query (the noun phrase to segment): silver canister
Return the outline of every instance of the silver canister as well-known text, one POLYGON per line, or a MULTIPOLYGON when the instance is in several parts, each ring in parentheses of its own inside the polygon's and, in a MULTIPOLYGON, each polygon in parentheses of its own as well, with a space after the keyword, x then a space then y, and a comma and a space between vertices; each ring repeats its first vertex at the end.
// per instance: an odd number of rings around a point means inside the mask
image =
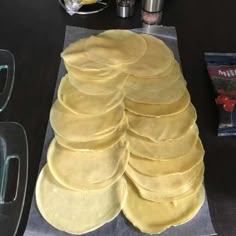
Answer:
POLYGON ((142 0, 142 23, 143 27, 149 26, 157 24, 157 25, 161 23, 163 8, 164 4, 164 0, 142 0))
POLYGON ((126 18, 134 15, 135 5, 135 0, 116 0, 116 8, 117 14, 119 17, 126 18))
POLYGON ((163 10, 164 2, 164 0, 142 0, 142 9, 146 10, 144 11, 153 12, 159 12, 163 10))

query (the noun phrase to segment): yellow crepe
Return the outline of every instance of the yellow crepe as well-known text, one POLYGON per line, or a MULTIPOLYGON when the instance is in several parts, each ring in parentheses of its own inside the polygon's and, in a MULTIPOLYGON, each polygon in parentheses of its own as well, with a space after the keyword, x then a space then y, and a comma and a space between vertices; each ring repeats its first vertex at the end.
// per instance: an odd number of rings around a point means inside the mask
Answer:
POLYGON ((116 77, 114 77, 108 80, 106 79, 100 80, 96 80, 90 81, 92 80, 79 79, 72 76, 74 75, 69 74, 69 80, 72 85, 76 88, 82 92, 86 94, 95 95, 101 95, 110 94, 118 91, 123 90, 123 89, 127 76, 127 75, 123 73, 121 74, 120 74, 116 77))
POLYGON ((57 134, 66 139, 79 142, 86 141, 96 140, 101 138, 105 135, 114 131, 114 128, 117 128, 122 121, 125 114, 123 104, 106 113, 96 116, 88 116, 78 115, 72 112, 63 105, 57 100, 56 100, 53 105, 51 109, 50 116, 50 122, 53 129, 57 134))
POLYGON ((68 72, 68 74, 75 79, 90 81, 91 82, 99 80, 106 80, 115 79, 119 80, 125 77, 126 73, 124 73, 117 69, 107 68, 106 68, 99 70, 88 70, 84 71, 78 68, 65 64, 65 66, 68 72))
MULTIPOLYGON (((68 156, 68 163, 65 163, 67 159, 63 160, 63 153, 60 158, 61 159, 60 163, 57 163, 54 155, 54 160, 52 160, 51 153, 49 153, 48 163, 50 162, 49 166, 50 170, 54 177, 59 183, 68 188, 76 191, 85 190, 95 190, 105 188, 112 185, 116 181, 121 178, 124 173, 128 163, 129 157, 129 151, 125 142, 124 146, 119 149, 119 144, 114 145, 110 148, 103 151, 94 152, 94 151, 81 152, 77 151, 72 151, 68 149, 66 150, 71 153, 69 158, 68 156), (113 163, 114 166, 112 167, 107 163, 103 163, 98 160, 95 161, 96 158, 101 159, 107 159, 109 155, 112 160, 112 155, 121 155, 117 168, 113 167, 118 163, 113 163), (72 159, 72 152, 76 152, 78 152, 78 165, 83 162, 82 157, 84 160, 84 164, 82 164, 87 171, 87 177, 85 171, 78 173, 79 169, 83 168, 76 165, 76 160, 72 159), (86 156, 95 162, 87 162, 87 168, 86 165, 86 156), (119 150, 119 153, 115 154, 113 150, 119 150), (100 182, 96 182, 95 176, 97 176, 100 182), (97 171, 95 164, 97 164, 97 171), (112 175, 109 177, 105 175, 112 175), (94 182, 89 182, 92 180, 94 182), (88 168, 91 167, 91 170, 88 168), (104 173, 100 172, 104 171, 104 173)), ((75 159, 75 153, 73 155, 75 159)))
POLYGON ((190 182, 199 171, 204 168, 203 162, 199 162, 194 166, 186 172, 167 175, 152 176, 148 176, 140 173, 138 172, 133 168, 129 165, 127 166, 126 171, 127 176, 140 186, 146 189, 151 191, 170 192, 173 190, 178 189, 185 184, 190 182))
POLYGON ((189 131, 190 127, 194 124, 197 118, 196 110, 195 110, 194 106, 190 103, 186 109, 179 113, 173 115, 154 118, 152 117, 148 117, 132 114, 134 113, 128 112, 126 113, 128 118, 129 124, 129 129, 136 134, 150 139, 154 142, 165 141, 175 139, 185 135, 189 131))
POLYGON ((172 103, 168 104, 150 104, 138 103, 131 100, 127 98, 124 99, 124 102, 126 110, 138 115, 142 115, 150 117, 155 117, 172 115, 178 113, 182 111, 189 105, 190 101, 190 96, 187 90, 186 90, 182 97, 176 101, 172 103))
POLYGON ((77 68, 84 71, 99 71, 105 69, 107 69, 104 65, 96 63, 88 58, 88 55, 84 47, 86 42, 87 38, 83 38, 85 39, 81 39, 75 42, 70 44, 69 46, 65 48, 61 55, 62 59, 63 58, 65 66, 69 65, 69 66, 77 68))
POLYGON ((98 191, 73 191, 66 188, 59 184, 54 178, 50 172, 47 164, 41 171, 37 181, 36 190, 36 202, 39 210, 44 219, 55 228, 62 231, 73 234, 81 234, 89 232, 98 228, 115 218, 121 210, 127 197, 127 190, 126 181, 122 178, 113 185, 108 188, 102 189, 98 191))
POLYGON ((201 187, 204 178, 203 176, 204 172, 204 168, 200 170, 200 172, 189 182, 187 182, 179 188, 177 189, 172 189, 172 190, 168 192, 164 191, 158 191, 160 190, 154 191, 148 190, 144 188, 133 182, 141 197, 147 200, 157 202, 162 202, 178 200, 179 199, 188 196, 201 187))
POLYGON ((122 138, 123 138, 127 130, 128 124, 127 118, 125 116, 124 119, 120 125, 111 133, 107 135, 106 135, 100 139, 92 141, 82 142, 78 142, 65 139, 56 134, 55 133, 55 137, 57 141, 60 145, 72 150, 83 150, 85 151, 92 150, 96 151, 103 150, 112 146, 116 144, 122 138))
POLYGON ((101 64, 113 66, 111 65, 120 65, 126 63, 132 63, 136 61, 144 55, 147 49, 147 45, 145 39, 138 34, 131 31, 125 30, 108 30, 101 33, 96 36, 91 36, 86 40, 85 45, 85 50, 87 50, 89 58, 94 61, 101 64))
POLYGON ((69 81, 68 76, 66 76, 61 80, 60 85, 58 91, 58 100, 69 109, 73 112, 74 112, 80 115, 97 115, 105 113, 113 109, 117 106, 121 104, 123 102, 124 94, 122 91, 117 91, 117 92, 106 95, 92 95, 84 94, 74 87, 73 87, 69 81))
POLYGON ((199 138, 197 142, 194 146, 193 146, 189 153, 183 156, 174 159, 162 160, 153 160, 136 156, 133 154, 130 155, 129 164, 137 171, 142 174, 149 176, 171 175, 179 173, 183 173, 189 170, 201 161, 203 160, 204 153, 205 153, 201 142, 199 138))
POLYGON ((122 159, 126 158, 128 150, 127 143, 123 140, 122 140, 113 146, 107 149, 98 152, 92 151, 74 151, 63 147, 57 143, 55 139, 53 139, 48 149, 47 155, 47 159, 49 168, 53 174, 58 177, 59 183, 61 178, 65 183, 71 183, 71 187, 76 186, 76 182, 82 182, 84 185, 89 184, 87 185, 103 182, 108 179, 112 177, 115 173, 122 159))
POLYGON ((194 125, 185 135, 179 138, 174 140, 155 143, 150 140, 146 138, 144 138, 135 134, 130 131, 127 132, 127 140, 129 141, 130 147, 130 151, 137 156, 144 157, 150 159, 168 159, 175 158, 186 155, 187 153, 191 151, 192 147, 194 146, 198 139, 198 129, 196 125, 194 125))
POLYGON ((129 99, 133 101, 141 103, 154 104, 170 104, 178 100, 182 97, 186 90, 186 81, 183 79, 178 79, 169 86, 164 89, 157 91, 148 91, 131 87, 127 86, 125 86, 125 96, 129 99))
MULTIPOLYGON (((146 34, 140 34, 141 37, 145 40, 147 45, 147 49, 144 55, 140 59, 135 62, 131 64, 125 65, 121 67, 121 70, 125 71, 126 73, 135 75, 139 77, 144 76, 153 76, 159 74, 163 72, 170 67, 174 59, 172 51, 168 48, 164 42, 157 38, 153 36, 146 34)), ((136 47, 136 51, 140 51, 140 47, 136 47)), ((134 44, 130 41, 130 45, 134 44)))
POLYGON ((191 219, 197 214, 204 202, 205 196, 205 192, 203 187, 202 187, 192 194, 184 198, 169 202, 155 202, 149 201, 144 199, 139 196, 137 191, 130 181, 128 181, 128 195, 127 200, 124 206, 123 211, 128 220, 141 231, 149 234, 160 233, 171 226, 176 225, 183 224, 191 219))
MULTIPOLYGON (((181 73, 179 65, 175 60, 173 64, 165 73, 151 77, 138 77, 130 74, 126 81, 126 86, 141 90, 156 91, 158 91, 164 89, 164 88, 169 86, 178 79, 184 76, 181 73)), ((157 66, 154 67, 157 68, 157 66)))

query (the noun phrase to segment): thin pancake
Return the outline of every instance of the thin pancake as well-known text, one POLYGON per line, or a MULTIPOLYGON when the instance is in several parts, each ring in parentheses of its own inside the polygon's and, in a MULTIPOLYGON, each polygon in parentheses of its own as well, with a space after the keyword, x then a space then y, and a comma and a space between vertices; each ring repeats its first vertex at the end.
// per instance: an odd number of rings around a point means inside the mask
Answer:
POLYGON ((85 49, 87 50, 89 58, 94 61, 100 64, 103 64, 107 66, 114 66, 120 65, 126 63, 132 63, 136 61, 144 55, 147 49, 147 45, 145 39, 138 34, 131 31, 125 30, 108 30, 101 33, 96 36, 91 36, 86 40, 85 45, 85 49))
POLYGON ((61 80, 60 85, 58 91, 58 100, 69 109, 73 112, 79 115, 97 115, 105 113, 113 109, 117 106, 121 104, 123 102, 124 94, 122 91, 117 91, 117 92, 106 95, 91 95, 85 94, 80 91, 70 84, 68 76, 66 76, 61 80))
POLYGON ((86 42, 87 38, 83 38, 85 39, 81 39, 75 42, 70 44, 69 46, 65 48, 61 55, 64 61, 64 63, 67 67, 68 64, 69 66, 77 68, 84 71, 99 71, 105 69, 107 69, 104 65, 100 64, 97 63, 91 60, 90 60, 84 47, 86 42))
POLYGON ((172 103, 168 104, 148 104, 135 102, 127 98, 125 98, 124 102, 126 110, 127 110, 135 114, 140 115, 151 117, 169 116, 170 115, 176 114, 182 111, 189 105, 190 101, 190 96, 187 90, 186 90, 182 97, 176 101, 172 103))
POLYGON ((86 116, 78 115, 72 112, 63 105, 57 100, 53 105, 51 109, 50 116, 50 122, 53 129, 57 134, 64 138, 69 140, 78 142, 96 140, 101 138, 105 135, 114 131, 114 128, 118 127, 122 121, 125 114, 123 104, 106 113, 96 116, 86 116))
POLYGON ((120 70, 109 68, 110 67, 100 70, 90 70, 84 71, 66 64, 65 63, 66 70, 67 68, 68 74, 72 77, 76 79, 89 81, 91 82, 99 80, 108 80, 112 79, 117 78, 118 81, 120 77, 122 79, 126 73, 122 73, 120 70))
POLYGON ((48 149, 47 156, 47 160, 50 171, 57 176, 65 182, 70 183, 74 186, 76 182, 83 182, 83 184, 94 184, 102 182, 112 177, 116 172, 121 161, 127 154, 127 143, 123 140, 122 140, 113 146, 107 149, 98 152, 92 151, 74 151, 63 147, 57 143, 55 139, 53 139, 48 149))
MULTIPOLYGON (((60 167, 56 169, 53 165, 49 165, 51 173, 52 173, 54 177, 59 183, 68 188, 73 190, 78 191, 96 190, 105 188, 110 186, 121 178, 123 175, 127 166, 129 158, 129 152, 128 147, 126 147, 117 167, 113 175, 106 179, 105 179, 101 182, 92 183, 87 181, 84 179, 79 179, 78 176, 84 175, 86 179, 85 173, 78 173, 77 174, 76 169, 78 170, 80 167, 73 166, 71 162, 67 164, 67 168, 64 170, 62 165, 58 164, 56 165, 60 167)), ((101 156, 103 151, 95 152, 91 152, 90 150, 89 154, 85 152, 81 152, 79 153, 83 156, 88 156, 89 159, 92 156, 96 157, 97 156, 101 156)), ((96 173, 90 172, 90 179, 93 178, 94 180, 94 175, 100 176, 99 175, 99 173, 96 173)), ((104 168, 106 168, 105 164, 100 163, 100 170, 104 168)), ((109 152, 108 148, 103 152, 109 152)), ((111 148, 115 149, 115 145, 111 148)), ((88 170, 88 167, 85 168, 88 170)), ((92 163, 90 163, 91 165, 92 167, 92 163)), ((99 162, 98 159, 97 162, 99 162)), ((79 155, 78 158, 80 157, 79 155)))
POLYGON ((79 142, 73 141, 65 139, 62 137, 56 134, 55 133, 55 137, 58 143, 62 146, 72 150, 81 150, 87 151, 92 150, 96 151, 103 150, 112 146, 116 144, 122 138, 123 138, 127 130, 128 124, 127 118, 125 116, 124 119, 120 125, 111 133, 102 137, 101 139, 93 140, 95 141, 79 142))
POLYGON ((121 179, 110 187, 97 191, 84 191, 78 192, 70 190, 60 185, 54 178, 50 172, 47 164, 41 171, 37 181, 36 190, 36 202, 39 210, 44 219, 55 228, 68 233, 75 234, 82 234, 96 229, 115 218, 121 210, 127 197, 127 189, 125 180, 121 179))
MULTIPOLYGON (((172 51, 168 48, 164 42, 157 38, 153 36, 146 34, 140 34, 141 37, 145 40, 147 45, 147 49, 144 55, 140 59, 135 62, 131 64, 125 65, 121 67, 121 70, 125 71, 126 73, 135 75, 139 77, 144 76, 153 76, 162 73, 169 68, 174 60, 174 59, 172 51)), ((138 47, 138 50, 136 47, 136 51, 139 51, 141 47, 138 47)), ((129 44, 132 46, 133 42, 129 44)))
MULTIPOLYGON (((203 168, 199 169, 188 181, 186 181, 181 185, 175 187, 177 188, 166 188, 160 189, 162 188, 156 188, 152 190, 150 190, 142 186, 137 182, 133 179, 129 178, 133 184, 134 184, 140 195, 141 196, 145 199, 158 202, 166 201, 171 200, 175 200, 189 192, 194 185, 198 186, 203 181, 204 167, 203 165, 203 168)), ((125 176, 129 177, 128 175, 125 176)))
POLYGON ((173 64, 165 73, 151 77, 138 77, 130 74, 126 81, 126 85, 133 88, 143 90, 151 91, 155 92, 163 89, 166 87, 167 87, 181 77, 183 77, 183 75, 181 73, 179 65, 175 60, 173 64))
POLYGON ((162 202, 178 200, 178 199, 191 195, 195 190, 200 188, 202 184, 204 179, 203 175, 204 173, 204 167, 191 181, 181 186, 182 187, 177 189, 173 189, 173 191, 169 192, 162 192, 162 193, 159 191, 151 191, 144 188, 133 182, 133 183, 137 189, 141 197, 142 197, 147 200, 155 202, 162 202))
POLYGON ((190 127, 194 124, 197 118, 196 110, 195 110, 194 106, 190 103, 186 109, 179 113, 173 115, 155 118, 136 115, 130 112, 126 112, 128 119, 129 125, 129 129, 136 134, 150 139, 154 142, 166 141, 178 138, 185 135, 189 131, 190 127))
POLYGON ((69 80, 72 85, 76 88, 82 92, 86 94, 95 95, 102 95, 111 94, 118 91, 123 90, 124 85, 128 75, 123 73, 118 75, 117 77, 114 77, 108 80, 107 79, 101 80, 96 80, 92 81, 83 79, 79 79, 75 77, 73 77, 73 75, 69 73, 69 80))
POLYGON ((180 138, 169 141, 155 143, 150 140, 146 138, 144 138, 135 134, 130 131, 127 132, 127 140, 129 141, 131 154, 132 153, 138 156, 150 159, 168 159, 175 158, 186 155, 190 151, 197 141, 198 139, 198 129, 196 125, 194 125, 189 131, 188 133, 180 138))
POLYGON ((182 79, 178 79, 169 86, 164 89, 160 90, 156 92, 151 91, 147 91, 140 89, 132 88, 134 87, 125 86, 125 96, 129 99, 133 101, 141 103, 154 104, 170 104, 178 100, 182 97, 186 90, 186 81, 182 79))
POLYGON ((142 174, 149 176, 171 175, 179 173, 183 173, 194 167, 196 164, 203 160, 204 152, 204 150, 201 142, 199 138, 197 142, 198 143, 196 143, 190 151, 190 152, 183 156, 174 159, 162 160, 151 160, 149 159, 136 156, 133 154, 130 155, 129 164, 137 171, 142 174))
POLYGON ((181 188, 181 186, 185 185, 185 184, 190 182, 199 171, 203 169, 204 165, 203 166, 203 162, 199 162, 194 166, 186 172, 169 175, 150 176, 144 175, 138 172, 129 165, 127 166, 126 171, 127 176, 140 186, 148 190, 152 191, 169 192, 173 190, 181 188))
POLYGON ((181 199, 170 202, 154 202, 146 200, 140 197, 137 191, 130 181, 128 181, 128 195, 127 200, 124 206, 123 211, 128 220, 141 231, 149 234, 160 233, 171 226, 185 223, 191 219, 197 214, 204 202, 205 196, 205 192, 203 187, 189 196, 185 197, 181 199))

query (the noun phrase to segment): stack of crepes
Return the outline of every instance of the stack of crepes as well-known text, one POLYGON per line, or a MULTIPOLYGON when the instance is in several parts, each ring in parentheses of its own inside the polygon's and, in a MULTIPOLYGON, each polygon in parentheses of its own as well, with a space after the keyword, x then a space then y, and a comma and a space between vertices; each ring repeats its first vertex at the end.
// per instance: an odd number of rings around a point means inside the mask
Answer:
POLYGON ((40 173, 36 188, 36 200, 39 210, 44 218, 57 229, 74 234, 81 234, 94 230, 115 218, 122 209, 127 218, 142 231, 148 233, 158 233, 173 225, 184 223, 194 217, 204 202, 204 190, 202 186, 204 169, 203 160, 204 151, 198 136, 198 129, 195 123, 196 119, 196 113, 187 90, 185 81, 171 51, 162 41, 150 35, 140 34, 125 30, 108 30, 98 35, 80 40, 68 46, 62 54, 68 74, 62 79, 58 90, 57 99, 52 106, 50 114, 50 122, 55 134, 47 152, 47 163, 40 173))

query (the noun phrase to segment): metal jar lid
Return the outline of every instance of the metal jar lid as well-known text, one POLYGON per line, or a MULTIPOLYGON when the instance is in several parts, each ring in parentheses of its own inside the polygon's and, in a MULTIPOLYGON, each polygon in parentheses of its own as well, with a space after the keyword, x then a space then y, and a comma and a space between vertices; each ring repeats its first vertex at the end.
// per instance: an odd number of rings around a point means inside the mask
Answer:
POLYGON ((145 11, 152 12, 158 12, 163 10, 164 0, 142 0, 142 7, 145 11))

